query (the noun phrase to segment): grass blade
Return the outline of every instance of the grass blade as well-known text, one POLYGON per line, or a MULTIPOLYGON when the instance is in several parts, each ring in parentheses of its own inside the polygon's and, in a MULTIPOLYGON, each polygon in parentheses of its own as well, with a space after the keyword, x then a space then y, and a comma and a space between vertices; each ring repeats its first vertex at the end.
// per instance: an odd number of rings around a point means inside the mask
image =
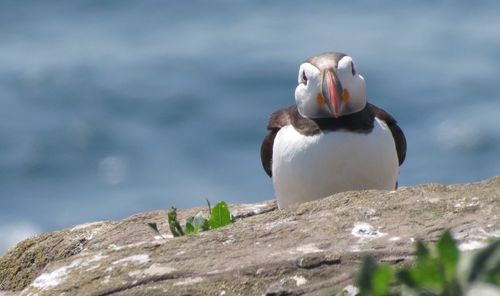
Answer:
POLYGON ((157 235, 161 235, 158 228, 156 223, 147 223, 147 224, 153 232, 157 235))

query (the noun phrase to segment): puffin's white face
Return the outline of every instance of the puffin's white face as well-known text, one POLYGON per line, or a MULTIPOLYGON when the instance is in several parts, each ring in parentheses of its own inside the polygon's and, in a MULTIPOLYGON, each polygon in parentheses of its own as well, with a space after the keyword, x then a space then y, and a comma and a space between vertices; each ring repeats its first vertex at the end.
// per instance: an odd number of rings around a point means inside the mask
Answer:
POLYGON ((334 53, 328 53, 310 58, 300 66, 298 77, 298 85, 295 91, 295 99, 300 114, 305 117, 312 118, 338 117, 360 111, 366 106, 366 90, 364 78, 358 73, 351 57, 346 55, 334 53))

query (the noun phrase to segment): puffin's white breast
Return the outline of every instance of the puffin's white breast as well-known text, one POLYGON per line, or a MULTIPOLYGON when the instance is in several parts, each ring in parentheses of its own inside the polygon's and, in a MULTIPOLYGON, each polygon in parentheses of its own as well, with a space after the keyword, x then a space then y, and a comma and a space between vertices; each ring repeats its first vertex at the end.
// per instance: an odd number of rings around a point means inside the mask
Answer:
POLYGON ((366 134, 340 130, 332 132, 327 132, 312 136, 305 136, 296 131, 291 125, 281 128, 275 138, 273 148, 272 177, 278 203, 281 208, 293 204, 317 199, 331 195, 338 192, 367 189, 381 189, 394 190, 399 171, 398 159, 394 141, 391 133, 385 122, 375 118, 374 127, 372 131, 366 134))

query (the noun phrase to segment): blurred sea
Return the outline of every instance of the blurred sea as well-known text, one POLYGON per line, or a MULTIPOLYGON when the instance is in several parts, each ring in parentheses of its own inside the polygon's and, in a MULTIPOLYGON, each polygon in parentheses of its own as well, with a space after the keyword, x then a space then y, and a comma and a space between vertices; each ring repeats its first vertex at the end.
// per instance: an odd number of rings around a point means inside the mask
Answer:
POLYGON ((0 254, 17 241, 32 234, 96 220, 120 219, 137 212, 161 208, 203 206, 205 198, 235 202, 254 202, 273 198, 272 183, 261 167, 259 151, 268 117, 276 109, 293 104, 298 66, 307 56, 326 51, 343 51, 354 57, 358 70, 365 76, 370 101, 384 108, 396 117, 405 132, 409 145, 407 158, 400 175, 400 186, 430 182, 449 183, 477 181, 500 173, 500 1, 355 1, 152 1, 111 0, 35 1, 0 0, 0 254))

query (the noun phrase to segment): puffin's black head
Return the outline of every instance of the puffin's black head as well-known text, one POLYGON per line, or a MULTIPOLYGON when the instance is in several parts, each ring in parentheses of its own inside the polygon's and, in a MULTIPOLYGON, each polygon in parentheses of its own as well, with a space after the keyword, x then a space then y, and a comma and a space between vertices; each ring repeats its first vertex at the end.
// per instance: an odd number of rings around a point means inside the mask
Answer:
POLYGON ((309 58, 300 66, 298 78, 298 85, 295 92, 295 97, 299 112, 302 116, 310 118, 338 117, 360 111, 366 106, 366 92, 364 79, 357 71, 351 57, 342 53, 330 52, 317 55, 309 58))

